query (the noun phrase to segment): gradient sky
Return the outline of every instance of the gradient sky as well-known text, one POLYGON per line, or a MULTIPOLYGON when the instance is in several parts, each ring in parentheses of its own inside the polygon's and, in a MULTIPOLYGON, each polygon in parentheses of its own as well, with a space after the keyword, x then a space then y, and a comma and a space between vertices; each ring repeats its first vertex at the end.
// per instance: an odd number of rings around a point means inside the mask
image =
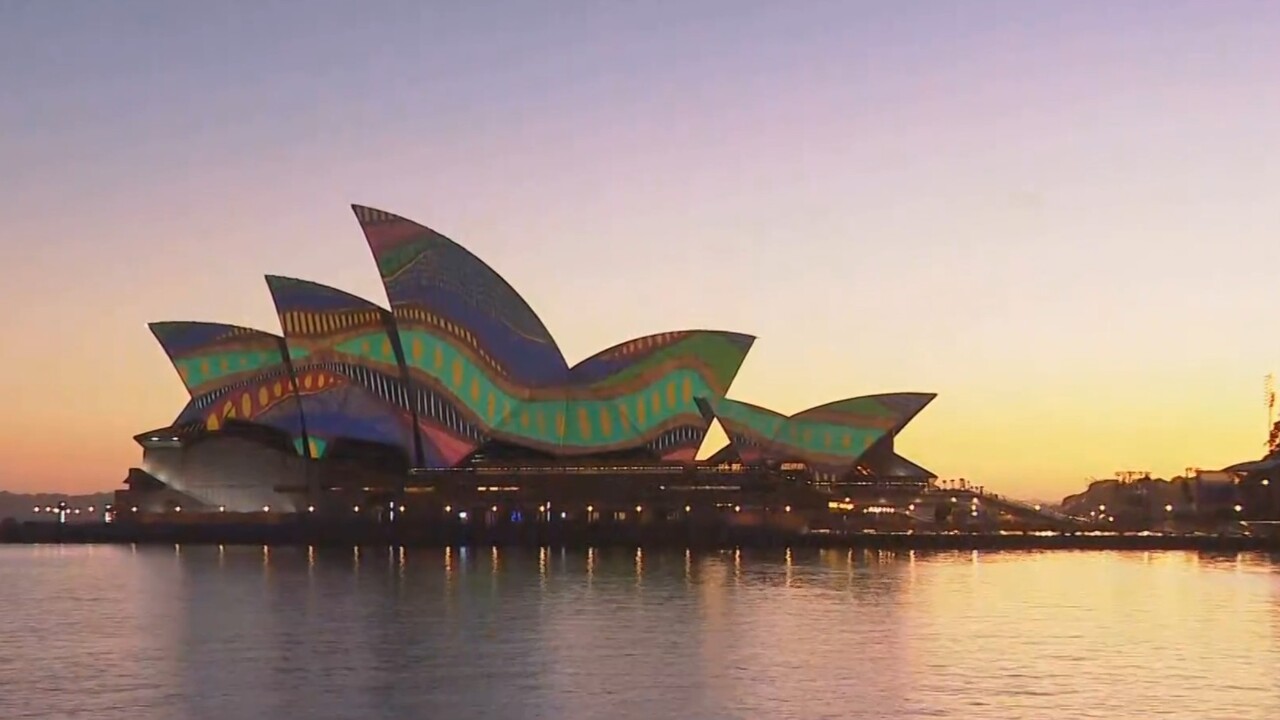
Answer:
POLYGON ((180 381, 145 327, 148 321, 200 319, 278 329, 263 273, 301 276, 387 302, 349 203, 371 204, 435 226, 485 258, 528 298, 573 362, 621 339, 681 327, 727 328, 759 336, 730 394, 789 413, 834 398, 885 391, 936 391, 940 396, 900 437, 901 452, 937 472, 1018 496, 1054 498, 1122 468, 1169 474, 1255 458, 1264 451, 1263 374, 1280 366, 1280 201, 1280 3, 1217 0, 932 2, 371 2, 6 0, 0 3, 0 297, 9 311, 0 315, 0 488, 26 491, 114 489, 141 454, 131 435, 170 422, 186 399, 180 381))

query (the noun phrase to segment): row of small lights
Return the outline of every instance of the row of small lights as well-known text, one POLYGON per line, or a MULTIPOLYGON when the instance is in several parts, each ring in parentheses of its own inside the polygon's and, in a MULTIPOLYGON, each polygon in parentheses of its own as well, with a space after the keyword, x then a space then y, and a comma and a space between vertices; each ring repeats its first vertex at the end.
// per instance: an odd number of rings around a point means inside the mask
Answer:
MULTIPOLYGON (((551 504, 538 505, 538 513, 550 511, 551 504)), ((404 513, 407 509, 405 505, 401 505, 397 508, 392 504, 392 509, 404 513)), ((1106 513, 1106 504, 1099 504, 1097 513, 1106 513)), ((1173 504, 1166 504, 1164 508, 1166 512, 1173 512, 1174 508, 1173 504)), ((1235 512, 1242 512, 1244 507, 1237 503, 1233 508, 1235 512)), ((57 509, 51 506, 45 506, 43 512, 53 512, 57 509)), ((265 513, 269 513, 272 508, 268 505, 264 505, 261 510, 265 513)), ((306 508, 308 513, 315 513, 315 505, 310 505, 306 508)), ((360 513, 361 505, 352 505, 353 512, 360 513)), ((907 506, 909 511, 915 512, 916 507, 915 502, 907 506)), ((452 505, 446 505, 444 510, 447 514, 452 511, 452 505)), ((638 513, 643 512, 643 506, 637 505, 634 510, 638 513)), ((973 498, 970 504, 976 507, 979 503, 977 498, 973 498)), ((226 513, 226 506, 220 505, 217 511, 226 513)), ((585 510, 590 513, 594 511, 594 506, 588 505, 585 510)), ((90 513, 95 512, 95 506, 89 506, 86 510, 90 513)), ((788 505, 784 507, 784 512, 791 512, 792 506, 788 505)), ((741 505, 734 505, 735 512, 741 512, 741 505)), ((41 507, 35 506, 33 512, 38 513, 42 511, 41 507)), ((499 507, 493 504, 490 511, 497 512, 499 507)), ((70 510, 75 514, 80 514, 81 510, 77 508, 70 510)), ((691 506, 685 505, 684 512, 691 512, 691 506)), ((181 512, 181 506, 174 506, 174 512, 181 512)), ((1036 503, 1034 509, 1039 512, 1042 506, 1036 503)), ((958 498, 952 497, 951 502, 956 504, 958 498)), ((133 506, 131 510, 136 513, 139 507, 133 506)), ((1262 484, 1266 485, 1270 481, 1263 479, 1262 484)), ((976 509, 971 511, 972 516, 977 514, 976 509)))
MULTIPOLYGON (((539 513, 548 512, 552 506, 548 503, 537 507, 539 513)), ((405 505, 401 505, 397 508, 392 504, 393 509, 403 514, 407 509, 405 505)), ((271 513, 271 508, 268 504, 261 507, 263 513, 271 513)), ((361 510, 361 505, 352 505, 352 511, 358 514, 361 510)), ((314 513, 316 509, 314 505, 308 505, 307 513, 314 513)), ((452 505, 445 505, 444 513, 452 513, 452 505)), ((637 504, 634 510, 638 513, 643 512, 643 506, 637 504)), ((585 508, 588 513, 594 512, 594 505, 589 505, 585 508)), ((182 510, 181 506, 173 506, 173 511, 179 514, 182 510)), ((789 505, 784 506, 784 512, 790 513, 793 508, 789 505)), ((741 512, 741 505, 734 505, 734 512, 741 512)), ((495 513, 499 509, 497 505, 492 505, 490 510, 495 513)), ((685 505, 684 512, 691 512, 691 505, 685 505)), ((218 508, 218 512, 227 512, 224 505, 218 508)), ((136 512, 140 509, 136 506, 132 506, 131 511, 136 512)), ((566 517, 568 513, 562 512, 561 517, 566 517)), ((36 507, 35 511, 40 513, 40 508, 36 507)), ((465 517, 465 510, 459 514, 465 517)), ((93 512, 92 505, 88 511, 93 512)), ((74 512, 79 513, 78 509, 74 512)))
MULTIPOLYGON (((899 512, 896 508, 889 506, 876 506, 872 505, 864 509, 863 513, 878 514, 891 514, 899 512)), ((979 515, 979 503, 977 498, 973 498, 970 503, 971 504, 970 517, 976 517, 979 515)), ((917 508, 916 503, 911 503, 907 505, 907 512, 915 512, 917 508)), ((852 505, 849 498, 845 498, 846 509, 852 509, 852 505)), ((957 497, 951 497, 950 500, 953 504, 958 502, 957 497)), ((1034 507, 1038 512, 1041 506, 1038 505, 1034 507)))
MULTIPOLYGON (((549 512, 552 504, 538 505, 538 513, 549 512)), ((585 509, 587 513, 594 513, 596 508, 592 505, 587 505, 585 509)), ((643 505, 636 505, 634 509, 636 513, 643 513, 643 505)), ((451 513, 453 509, 451 505, 447 505, 443 508, 445 513, 451 513)), ((490 507, 490 512, 498 512, 499 508, 496 504, 490 507)), ((687 513, 692 511, 691 505, 685 505, 683 509, 687 513)), ((786 505, 783 512, 790 513, 792 510, 792 506, 786 505)), ((741 512, 742 508, 740 505, 734 505, 734 512, 741 512)), ((458 514, 462 517, 466 517, 466 512, 462 511, 458 514)), ((560 517, 565 518, 568 513, 562 512, 560 517)), ((404 512, 404 505, 399 509, 404 512)), ((356 509, 358 512, 358 505, 356 509)))
MULTIPOLYGON (((550 502, 538 507, 539 513, 550 510, 550 502)), ((43 512, 51 513, 59 509, 52 506, 44 506, 43 512)), ((1166 504, 1164 509, 1168 512, 1173 512, 1174 508, 1173 504, 1166 504)), ((1243 506, 1238 504, 1233 507, 1235 512, 1243 512, 1243 506)), ((1260 481, 1260 485, 1269 486, 1269 479, 1264 478, 1260 481)), ((265 513, 269 513, 271 509, 269 505, 264 505, 261 510, 265 513)), ((917 505, 913 503, 908 505, 908 511, 915 511, 917 505)), ((308 505, 307 512, 315 513, 315 505, 308 505)), ((1106 504, 1100 504, 1097 512, 1105 512, 1106 504)), ((32 511, 39 514, 43 510, 40 506, 35 506, 32 511)), ((971 505, 975 506, 979 504, 978 498, 971 498, 971 505)), ((402 513, 406 512, 406 506, 400 504, 398 511, 402 513)), ((226 505, 219 505, 218 512, 226 512, 226 505)), ((353 505, 353 512, 360 513, 360 505, 353 505)), ((1040 504, 1034 504, 1034 510, 1038 512, 1043 508, 1040 504)), ((86 510, 92 514, 95 510, 95 506, 90 505, 86 510)), ((74 514, 80 514, 80 508, 69 509, 74 514)), ((586 512, 594 512, 593 506, 587 505, 586 512)), ((637 513, 642 512, 642 506, 638 504, 635 508, 637 513)), ((957 497, 953 496, 949 499, 953 503, 959 502, 957 497)), ((741 506, 734 505, 735 512, 741 512, 741 506)), ((181 512, 181 506, 174 506, 174 512, 181 512)), ((691 506, 687 505, 684 508, 685 512, 691 512, 691 506)), ((791 505, 784 507, 785 512, 791 512, 791 505)), ((451 512, 451 506, 445 506, 445 513, 451 512)), ((498 506, 491 506, 491 511, 497 512, 498 506)), ((133 505, 131 512, 137 512, 139 508, 133 505)), ((977 515, 977 510, 972 510, 971 515, 977 515)), ((849 503, 850 498, 844 500, 849 503)), ((1114 515, 1110 519, 1114 522, 1114 515)), ((393 503, 391 508, 396 509, 393 503)))
MULTIPOLYGON (((40 513, 42 512, 52 514, 62 512, 66 512, 77 515, 81 514, 82 508, 59 508, 55 506, 33 506, 33 513, 40 513)), ((91 514, 95 512, 96 506, 91 505, 84 509, 84 511, 91 514)))
MULTIPOLYGON (((538 513, 550 511, 550 503, 538 506, 538 513)), ((1097 511, 1091 511, 1091 515, 1106 512, 1106 504, 1100 504, 1097 511)), ((392 509, 402 513, 407 511, 406 506, 401 505, 397 508, 392 504, 392 509)), ((58 509, 51 506, 44 506, 43 512, 53 513, 58 509)), ((1234 512, 1242 512, 1244 508, 1239 503, 1233 506, 1234 512)), ((1166 512, 1173 512, 1175 507, 1171 504, 1166 504, 1164 508, 1166 512)), ((310 505, 306 508, 308 513, 315 513, 315 505, 310 505)), ((262 512, 269 513, 272 508, 268 505, 263 505, 262 512)), ((360 513, 361 505, 353 505, 352 510, 356 513, 360 513)), ((68 509, 74 514, 81 514, 81 508, 68 509)), ((914 512, 917 506, 913 503, 907 506, 908 510, 914 512)), ((444 509, 446 513, 452 512, 452 505, 446 505, 444 509)), ((585 507, 588 513, 594 512, 594 506, 590 505, 585 507)), ((643 512, 643 506, 637 505, 634 510, 638 513, 643 512)), ((42 512, 41 506, 34 506, 33 512, 38 513, 42 512)), ((226 506, 220 505, 217 511, 226 513, 226 506)), ((173 512, 182 512, 181 506, 173 506, 173 512)), ((92 514, 95 510, 95 506, 89 506, 86 511, 92 514)), ((741 512, 741 505, 734 505, 734 512, 741 512)), ((791 513, 791 505, 784 506, 784 512, 791 513)), ((976 498, 971 501, 971 505, 975 507, 979 504, 976 498)), ((493 513, 498 511, 498 505, 494 505, 490 508, 493 513)), ((691 506, 685 505, 684 512, 691 512, 691 506)), ((1042 505, 1036 504, 1033 509, 1040 511, 1042 505)), ((139 508, 134 505, 131 510, 136 513, 139 508)), ((977 509, 972 509, 971 515, 977 515, 977 509)), ((957 499, 952 497, 951 502, 956 503, 957 499)), ((1110 516, 1110 520, 1114 521, 1114 516, 1110 516)), ((567 514, 562 512, 562 518, 567 514)), ((878 508, 874 508, 878 511, 883 511, 878 508)))
MULTIPOLYGON (((1172 513, 1175 509, 1174 505, 1170 504, 1166 504, 1163 509, 1167 512, 1172 513)), ((1233 505, 1233 510, 1238 513, 1243 511, 1244 507, 1240 504, 1233 505)), ((1105 513, 1106 509, 1106 504, 1099 504, 1097 513, 1105 513)), ((1264 479, 1261 484, 1268 484, 1268 481, 1264 479)), ((1111 520, 1114 521, 1114 516, 1111 516, 1111 520)), ((1091 510, 1091 515, 1096 513, 1091 510)))

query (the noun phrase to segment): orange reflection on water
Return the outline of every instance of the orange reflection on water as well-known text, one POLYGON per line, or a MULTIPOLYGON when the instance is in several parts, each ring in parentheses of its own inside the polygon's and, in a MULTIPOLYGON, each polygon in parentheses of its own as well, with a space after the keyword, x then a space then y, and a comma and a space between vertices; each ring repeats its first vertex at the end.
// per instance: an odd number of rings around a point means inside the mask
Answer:
POLYGON ((1280 571, 1265 558, 1177 553, 888 553, 809 550, 723 552, 587 550, 586 566, 569 564, 551 578, 548 549, 490 551, 491 568, 457 560, 464 552, 447 548, 437 560, 411 563, 396 549, 393 563, 364 563, 359 578, 343 552, 272 548, 268 578, 259 548, 184 546, 179 556, 165 548, 0 548, 0 601, 6 609, 7 643, 19 651, 0 655, 7 700, 41 696, 46 717, 82 716, 103 705, 139 709, 137 717, 255 716, 253 708, 284 707, 305 716, 377 717, 381 707, 431 707, 442 716, 597 718, 707 717, 978 718, 1276 717, 1280 709, 1272 668, 1280 667, 1280 571), (324 693, 305 682, 280 682, 281 677, 324 678, 324 693), (56 687, 92 687, 93 693, 54 693, 56 687))

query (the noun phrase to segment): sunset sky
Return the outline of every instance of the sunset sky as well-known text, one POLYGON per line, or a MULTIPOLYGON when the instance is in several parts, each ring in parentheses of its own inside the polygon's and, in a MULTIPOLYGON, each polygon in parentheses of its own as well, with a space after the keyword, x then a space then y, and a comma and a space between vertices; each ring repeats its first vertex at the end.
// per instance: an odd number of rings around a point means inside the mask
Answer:
POLYGON ((1218 0, 933 2, 516 2, 510 3, 8 0, 0 3, 0 296, 8 310, 0 316, 0 490, 113 490, 142 455, 130 436, 173 420, 186 393, 145 324, 155 320, 216 320, 278 330, 263 274, 297 275, 387 302, 349 203, 371 204, 433 226, 482 256, 524 294, 573 361, 634 335, 691 327, 727 329, 759 336, 730 395, 790 413, 835 398, 886 391, 932 391, 940 396, 900 437, 901 452, 944 477, 960 477, 1018 497, 1055 498, 1120 469, 1169 474, 1256 458, 1264 452, 1263 374, 1280 368, 1280 3, 1218 0))

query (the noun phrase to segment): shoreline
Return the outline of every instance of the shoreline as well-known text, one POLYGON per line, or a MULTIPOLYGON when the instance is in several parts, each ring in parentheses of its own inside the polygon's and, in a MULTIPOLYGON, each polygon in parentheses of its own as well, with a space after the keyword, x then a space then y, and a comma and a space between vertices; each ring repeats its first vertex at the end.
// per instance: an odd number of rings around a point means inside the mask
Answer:
POLYGON ((713 549, 806 547, 900 551, 927 550, 955 551, 960 550, 1108 550, 1232 552, 1280 552, 1280 537, 1214 534, 1091 533, 980 532, 922 533, 859 532, 802 534, 766 528, 716 527, 648 527, 576 528, 518 527, 479 528, 467 527, 397 528, 373 525, 133 525, 25 523, 0 530, 0 545, 67 544, 123 545, 193 544, 198 545, 338 546, 394 546, 419 547, 484 546, 594 548, 622 546, 713 549))

